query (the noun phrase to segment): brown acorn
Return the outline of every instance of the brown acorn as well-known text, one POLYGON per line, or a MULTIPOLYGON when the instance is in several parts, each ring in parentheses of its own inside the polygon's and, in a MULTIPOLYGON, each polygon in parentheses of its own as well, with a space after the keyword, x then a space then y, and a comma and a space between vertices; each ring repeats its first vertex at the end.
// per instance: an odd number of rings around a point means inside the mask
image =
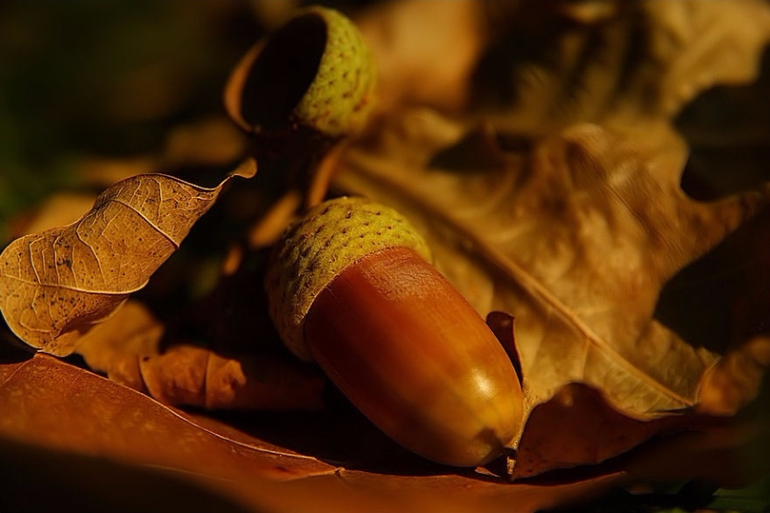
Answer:
POLYGON ((428 246, 407 220, 392 209, 360 198, 339 198, 319 204, 289 228, 274 250, 266 280, 272 318, 286 346, 302 360, 317 362, 336 386, 380 429, 404 447, 433 461, 456 466, 478 466, 500 456, 516 437, 522 421, 522 394, 518 377, 504 349, 476 311, 429 261, 428 246))

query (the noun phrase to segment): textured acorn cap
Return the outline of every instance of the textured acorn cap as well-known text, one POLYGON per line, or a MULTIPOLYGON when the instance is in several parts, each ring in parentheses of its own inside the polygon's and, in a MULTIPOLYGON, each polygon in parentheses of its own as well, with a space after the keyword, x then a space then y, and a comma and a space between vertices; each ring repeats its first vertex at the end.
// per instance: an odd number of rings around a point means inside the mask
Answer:
POLYGON ((342 197, 324 202, 309 210, 306 215, 290 226, 274 249, 270 259, 265 282, 269 301, 270 314, 281 338, 290 351, 304 361, 313 361, 303 337, 304 320, 316 297, 343 269, 370 253, 393 247, 408 247, 430 262, 431 255, 428 246, 409 221, 393 209, 363 198, 342 197))
POLYGON ((314 6, 301 11, 267 40, 256 45, 244 57, 231 76, 225 91, 225 106, 230 117, 243 128, 254 133, 283 132, 298 125, 316 130, 327 137, 336 138, 355 133, 363 128, 373 105, 373 92, 376 81, 376 67, 374 57, 357 28, 349 19, 335 10, 314 6))

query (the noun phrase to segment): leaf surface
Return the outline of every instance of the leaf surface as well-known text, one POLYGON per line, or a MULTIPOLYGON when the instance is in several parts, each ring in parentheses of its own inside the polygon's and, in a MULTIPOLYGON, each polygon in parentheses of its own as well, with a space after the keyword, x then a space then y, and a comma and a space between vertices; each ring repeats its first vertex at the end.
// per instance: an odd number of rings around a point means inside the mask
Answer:
MULTIPOLYGON (((328 458, 328 463, 306 451, 305 455, 274 441, 277 434, 258 436, 206 417, 197 417, 160 404, 147 396, 42 353, 28 359, 10 358, 6 352, 0 364, 0 440, 2 469, 15 468, 0 485, 18 483, 21 490, 59 490, 60 499, 52 504, 68 504, 74 491, 102 509, 115 509, 124 494, 104 495, 93 489, 94 481, 67 480, 73 488, 57 488, 57 482, 47 483, 46 478, 61 479, 56 470, 64 464, 93 476, 123 474, 133 477, 130 483, 122 483, 135 493, 156 493, 152 487, 160 483, 177 489, 188 483, 227 498, 225 503, 246 505, 251 511, 282 512, 320 511, 347 512, 397 509, 408 513, 429 510, 459 512, 476 510, 533 512, 588 500, 629 479, 648 479, 655 467, 676 461, 678 466, 670 471, 672 480, 693 471, 686 463, 696 457, 710 458, 713 451, 732 450, 736 436, 716 433, 704 440, 677 441, 676 445, 649 448, 621 467, 609 467, 597 475, 576 475, 558 480, 508 483, 497 477, 468 470, 447 473, 444 468, 426 466, 418 473, 389 472, 361 465, 362 460, 371 463, 371 455, 328 458), (18 482, 21 476, 37 475, 33 482, 18 482)), ((294 424, 292 430, 303 439, 330 437, 333 433, 319 433, 312 418, 294 424)), ((712 479, 733 475, 734 465, 700 464, 699 474, 712 479)), ((160 494, 165 509, 187 505, 188 501, 160 494)), ((18 489, 4 489, 4 496, 19 501, 18 489)), ((202 493, 200 500, 214 501, 202 493)))
MULTIPOLYGON (((721 415, 754 398, 761 373, 751 368, 752 383, 719 399, 711 372, 721 356, 680 335, 653 317, 661 290, 677 272, 712 249, 770 201, 770 185, 708 203, 692 200, 680 187, 688 151, 681 136, 670 126, 670 117, 697 92, 715 83, 746 80, 756 76, 759 53, 770 37, 770 10, 765 3, 748 1, 731 4, 641 2, 622 6, 554 3, 547 8, 528 3, 505 22, 524 31, 506 31, 508 39, 492 42, 491 54, 479 61, 476 109, 465 114, 489 113, 487 122, 449 118, 429 108, 410 106, 392 110, 365 140, 350 148, 335 184, 340 191, 368 196, 397 208, 418 225, 433 249, 437 266, 483 315, 496 310, 515 315, 516 347, 521 361, 529 411, 554 400, 575 382, 588 387, 622 415, 641 423, 697 407, 721 415), (491 59, 497 76, 484 76, 485 59, 491 59), (540 30, 546 19, 556 23, 553 34, 540 30), (699 394, 706 378, 709 399, 702 403, 699 394), (512 81, 506 83, 500 69, 511 70, 512 81), (512 87, 500 96, 482 94, 502 90, 512 87)), ((631 446, 658 431, 638 424, 631 446)), ((557 459, 535 463, 536 472, 563 465, 557 459)), ((586 401, 587 414, 596 413, 596 403, 586 401)), ((585 452, 574 461, 594 462, 585 452)), ((532 440, 525 427, 522 442, 532 440)), ((561 432, 557 422, 550 429, 561 432)))
MULTIPOLYGON (((434 466, 402 452, 369 425, 342 415, 324 425, 314 417, 257 413, 219 417, 186 414, 114 382, 50 357, 0 359, 0 470, 0 486, 25 479, 45 486, 39 496, 51 492, 48 468, 77 468, 106 459, 135 468, 163 472, 218 492, 257 511, 534 511, 580 501, 616 485, 653 479, 696 478, 738 486, 767 471, 767 423, 736 432, 727 428, 680 435, 632 450, 650 436, 689 424, 693 417, 667 414, 702 402, 705 388, 719 405, 744 404, 767 362, 766 345, 749 343, 724 358, 685 339, 658 321, 653 312, 662 284, 681 268, 712 247, 766 201, 767 190, 705 205, 691 200, 678 187, 688 149, 668 119, 688 100, 712 84, 749 80, 768 33, 767 2, 513 2, 497 16, 481 13, 469 1, 453 12, 440 8, 446 24, 436 23, 429 2, 386 4, 390 16, 367 18, 376 50, 387 58, 382 124, 345 154, 345 168, 335 184, 349 191, 364 192, 404 210, 429 237, 441 269, 485 313, 495 308, 516 314, 516 336, 531 413, 519 445, 514 477, 528 477, 551 469, 588 464, 596 466, 510 483, 487 470, 460 470, 434 466), (459 122, 415 106, 424 104, 462 117, 459 122), (27 453, 27 444, 55 456, 27 453)), ((97 336, 95 353, 78 347, 93 366, 136 389, 148 388, 146 368, 159 378, 154 384, 158 399, 207 406, 220 399, 208 390, 211 353, 176 345, 163 354, 158 351, 159 326, 136 317, 122 324, 122 309, 84 337, 97 336)), ((204 306, 194 311, 196 334, 227 342, 253 343, 253 304, 239 294, 235 303, 220 302, 221 313, 204 306), (240 304, 237 316, 247 327, 233 320, 231 305, 240 304), (206 326, 225 332, 214 337, 206 326)), ((99 482, 83 478, 63 486, 89 497, 99 497, 99 482)), ((206 151, 194 136, 181 146, 182 161, 199 159, 206 151)), ((63 327, 53 345, 64 347, 64 338, 88 327, 78 319, 63 327)), ((117 300, 135 284, 104 294, 117 300)), ((767 289, 759 286, 754 293, 766 305, 767 289)), ((131 492, 153 494, 133 480, 131 492)), ((39 296, 60 287, 32 287, 39 296)), ((66 293, 87 295, 76 287, 66 293)))
POLYGON ((165 348, 163 342, 165 327, 139 301, 130 300, 113 315, 93 328, 78 340, 76 349, 92 370, 106 374, 109 379, 149 395, 165 405, 202 407, 210 410, 231 409, 260 410, 320 409, 323 405, 322 396, 324 381, 320 373, 289 358, 259 350, 259 345, 251 340, 254 350, 247 352, 232 351, 223 355, 208 347, 202 347, 180 340, 165 348))
MULTIPOLYGON (((349 166, 337 181, 345 190, 373 197, 398 208, 419 225, 434 249, 437 265, 483 315, 495 309, 516 315, 516 341, 531 399, 535 405, 548 399, 563 385, 576 380, 600 389, 614 405, 631 415, 649 416, 695 405, 700 376, 717 356, 688 344, 651 317, 662 286, 673 274, 716 244, 770 199, 770 188, 707 204, 692 201, 679 190, 679 169, 656 166, 627 142, 595 125, 579 125, 536 146, 530 154, 501 162, 493 170, 456 172, 392 162, 362 150, 350 154, 349 166)), ((420 122, 428 132, 431 118, 415 113, 407 120, 413 133, 420 122)), ((407 155, 391 145, 386 154, 407 155)))
MULTIPOLYGON (((113 185, 98 197, 92 209, 74 224, 21 237, 8 245, 0 256, 0 308, 9 326, 19 338, 34 347, 59 356, 70 354, 80 333, 110 314, 132 293, 144 287, 151 275, 177 248, 194 224, 213 204, 229 177, 215 188, 203 188, 166 175, 148 174, 130 178, 113 185)), ((254 162, 248 161, 229 176, 251 176, 257 171, 254 162)))

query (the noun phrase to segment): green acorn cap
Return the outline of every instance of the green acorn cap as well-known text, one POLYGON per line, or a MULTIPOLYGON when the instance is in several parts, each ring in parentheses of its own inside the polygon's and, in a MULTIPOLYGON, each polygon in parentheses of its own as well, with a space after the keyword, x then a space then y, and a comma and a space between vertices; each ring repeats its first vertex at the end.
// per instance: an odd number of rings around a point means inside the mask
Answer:
POLYGON ((314 6, 301 11, 265 41, 259 43, 245 56, 232 75, 225 92, 225 102, 228 113, 242 128, 257 134, 279 133, 301 127, 310 128, 330 138, 337 138, 358 132, 363 128, 373 105, 373 92, 376 80, 376 68, 373 55, 355 25, 347 18, 335 10, 314 6))
POLYGON ((409 247, 430 262, 430 251, 426 243, 407 219, 393 209, 363 198, 342 197, 326 201, 309 210, 303 217, 288 227, 272 253, 265 281, 268 297, 270 314, 283 342, 296 356, 305 361, 311 361, 312 357, 303 339, 304 319, 318 294, 344 269, 366 255, 392 247, 409 247))

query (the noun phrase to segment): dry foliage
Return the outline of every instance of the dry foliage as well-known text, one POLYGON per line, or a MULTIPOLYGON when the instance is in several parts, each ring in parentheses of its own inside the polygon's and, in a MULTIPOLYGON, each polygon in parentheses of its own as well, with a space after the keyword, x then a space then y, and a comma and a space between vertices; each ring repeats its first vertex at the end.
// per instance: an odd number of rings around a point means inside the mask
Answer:
MULTIPOLYGON (((93 324, 108 316, 133 293, 141 289, 156 270, 179 246, 196 221, 210 208, 228 179, 213 189, 202 188, 170 176, 150 174, 129 178, 112 186, 99 196, 91 210, 75 223, 62 228, 55 228, 16 239, 0 254, 0 307, 9 326, 18 337, 34 347, 59 356, 69 355, 74 349, 78 339, 93 324)), ((229 176, 252 177, 256 171, 254 160, 249 160, 229 176)))
MULTIPOLYGON (((206 189, 163 175, 140 175, 109 187, 85 216, 72 225, 18 238, 0 256, 0 306, 10 329, 25 343, 57 356, 78 351, 89 366, 112 381, 45 355, 0 364, 0 437, 137 465, 160 466, 225 496, 265 511, 352 510, 376 507, 465 511, 472 505, 488 511, 532 511, 583 499, 615 486, 652 478, 701 478, 736 486, 766 470, 724 461, 733 449, 761 442, 768 430, 762 423, 724 424, 721 418, 739 413, 758 395, 770 355, 768 335, 767 215, 732 243, 738 258, 754 258, 762 269, 733 303, 734 338, 716 346, 687 338, 657 317, 662 289, 685 268, 711 251, 770 203, 770 184, 708 202, 692 200, 680 187, 689 149, 672 121, 683 106, 713 84, 744 84, 756 78, 758 57, 770 39, 770 7, 765 1, 689 2, 455 2, 452 9, 430 1, 386 3, 359 13, 356 20, 381 62, 380 108, 365 134, 333 153, 332 192, 366 195, 399 209, 422 231, 433 250, 437 266, 487 319, 522 371, 528 420, 517 442, 516 458, 501 466, 456 473, 409 457, 355 417, 347 429, 313 418, 297 437, 281 438, 282 425, 267 414, 236 425, 180 411, 164 404, 220 409, 319 409, 324 384, 318 374, 269 347, 275 336, 264 320, 262 298, 252 290, 261 278, 261 252, 303 201, 294 191, 264 207, 244 236, 217 271, 217 284, 178 318, 159 320, 141 302, 126 299, 141 289, 218 197, 223 185, 206 189), (602 463, 589 475, 574 475, 556 484, 524 480, 553 470, 602 463), (653 436, 689 430, 701 433, 634 452, 635 448, 653 436), (190 341, 179 325, 203 334, 206 345, 190 341), (351 451, 356 439, 371 442, 361 454, 351 451)), ((186 144, 180 162, 212 154, 186 144)), ((256 155, 271 166, 276 155, 256 155)))

